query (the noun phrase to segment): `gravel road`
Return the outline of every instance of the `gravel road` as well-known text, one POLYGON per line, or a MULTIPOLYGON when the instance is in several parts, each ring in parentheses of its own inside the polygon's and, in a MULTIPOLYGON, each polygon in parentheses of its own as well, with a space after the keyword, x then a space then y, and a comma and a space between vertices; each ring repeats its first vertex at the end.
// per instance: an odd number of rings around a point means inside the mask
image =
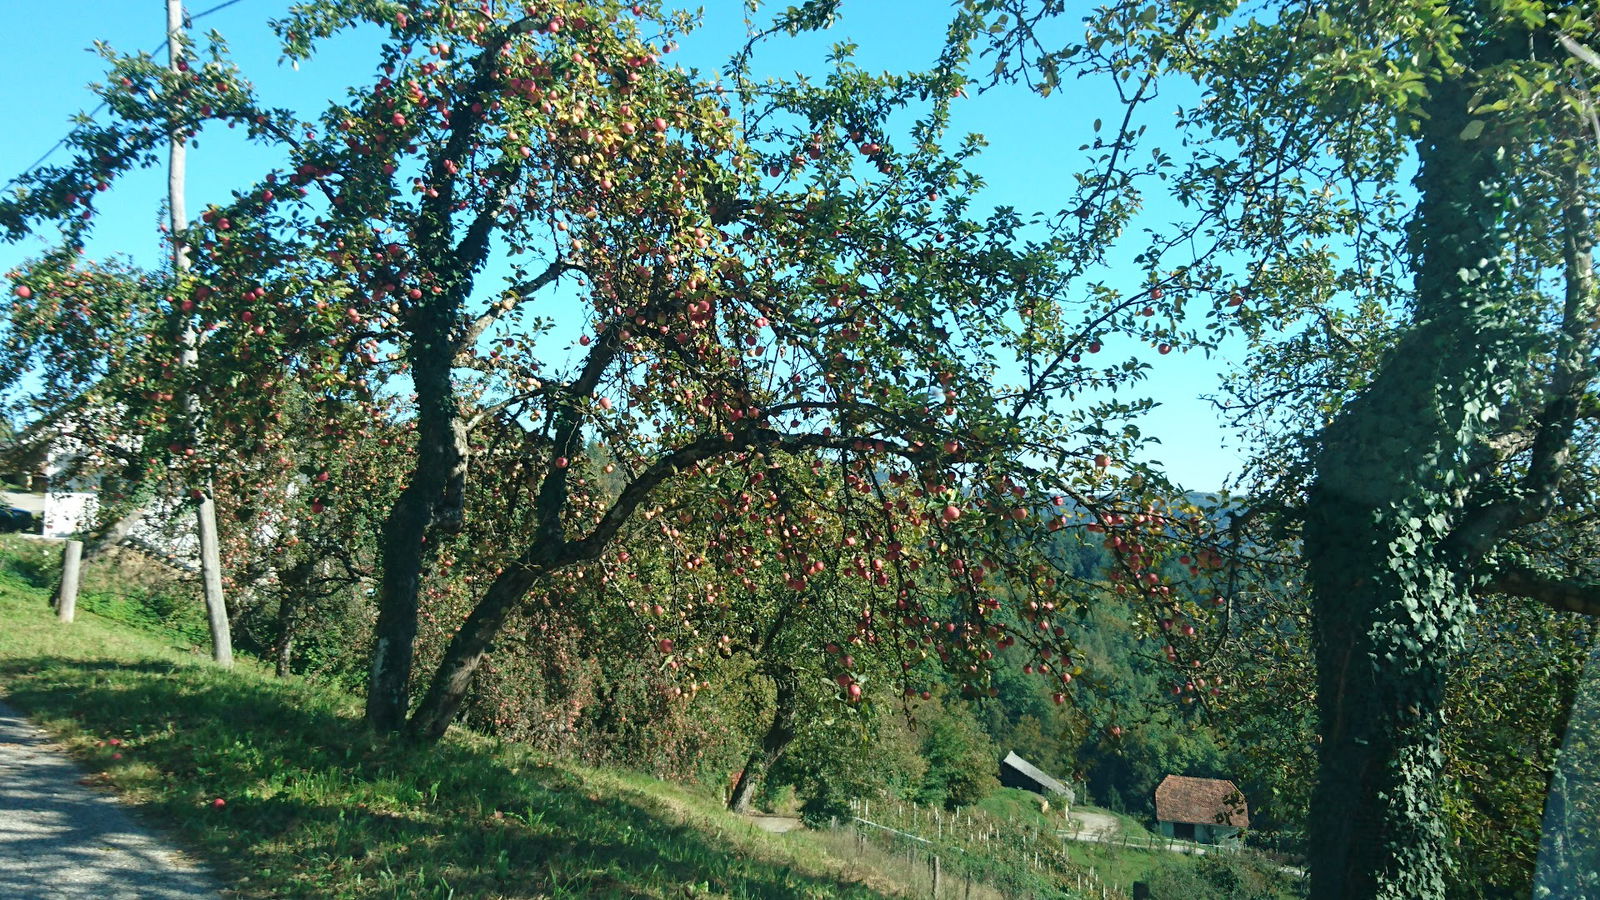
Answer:
POLYGON ((81 784, 87 773, 13 709, 0 702, 0 900, 186 900, 220 897, 218 883, 131 817, 126 806, 109 795, 81 784))

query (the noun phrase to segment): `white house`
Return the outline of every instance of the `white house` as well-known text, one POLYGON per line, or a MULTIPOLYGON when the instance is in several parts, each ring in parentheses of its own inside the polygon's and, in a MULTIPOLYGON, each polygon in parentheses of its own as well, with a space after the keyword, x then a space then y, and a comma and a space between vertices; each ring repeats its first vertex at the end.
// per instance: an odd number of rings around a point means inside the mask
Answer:
MULTIPOLYGON (((97 432, 94 410, 73 409, 38 420, 5 448, 6 463, 30 479, 36 489, 42 487, 41 533, 48 537, 69 537, 89 532, 102 523, 98 521, 100 493, 106 461, 81 435, 92 435, 97 432)), ((128 538, 180 561, 197 557, 197 542, 191 516, 184 516, 180 499, 147 501, 128 538)))

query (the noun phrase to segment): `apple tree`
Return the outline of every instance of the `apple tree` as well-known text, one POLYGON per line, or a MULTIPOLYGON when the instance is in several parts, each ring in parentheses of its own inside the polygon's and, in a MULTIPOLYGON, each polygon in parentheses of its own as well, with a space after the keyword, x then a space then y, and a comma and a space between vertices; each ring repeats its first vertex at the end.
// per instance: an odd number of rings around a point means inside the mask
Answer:
MULTIPOLYGON (((1147 501, 1158 482, 1126 467, 1141 439, 1126 421, 1141 405, 1101 398, 1147 371, 1137 356, 1100 362, 1129 337, 1160 353, 1201 342, 1176 324, 1186 293, 1163 281, 1130 296, 1080 278, 1104 254, 1121 208, 1085 218, 977 210, 979 138, 948 135, 949 110, 968 84, 960 41, 928 71, 869 76, 840 47, 821 80, 756 81, 748 66, 765 40, 825 24, 832 5, 812 3, 785 13, 717 79, 670 61, 693 18, 646 3, 457 4, 322 0, 298 5, 276 25, 289 59, 307 59, 322 39, 362 24, 381 34, 374 77, 312 119, 262 107, 217 44, 178 72, 119 55, 105 89, 115 120, 80 132, 74 164, 33 174, 0 216, 15 231, 50 216, 80 230, 102 183, 153 158, 158 135, 221 120, 282 151, 284 163, 202 214, 183 235, 196 254, 186 313, 203 333, 200 391, 218 432, 245 449, 277 426, 290 381, 399 403, 412 440, 410 469, 379 530, 378 610, 366 715, 378 729, 437 739, 459 712, 473 677, 511 614, 534 595, 560 600, 588 572, 605 567, 667 486, 735 466, 752 482, 779 456, 830 469, 853 501, 834 527, 857 538, 859 558, 954 573, 953 608, 897 607, 897 628, 981 690, 996 647, 1026 642, 1064 690, 1072 652, 1063 619, 1083 602, 1029 537, 1078 526, 1131 535, 1120 558, 1128 588, 1159 610, 1205 616, 1156 565, 1174 528, 1201 541, 1201 523, 1147 501), (508 492, 521 484, 522 524, 477 554, 488 575, 419 694, 412 696, 418 617, 440 547, 478 514, 468 498, 508 492), (602 446, 619 488, 602 493, 578 465, 587 446, 602 446)), ((822 499, 769 485, 750 503, 803 529, 823 519, 822 499)), ((878 588, 879 570, 845 561, 846 574, 878 588)), ((736 581, 739 562, 706 555, 708 568, 736 581)), ((815 573, 790 565, 791 591, 806 592, 815 573)))

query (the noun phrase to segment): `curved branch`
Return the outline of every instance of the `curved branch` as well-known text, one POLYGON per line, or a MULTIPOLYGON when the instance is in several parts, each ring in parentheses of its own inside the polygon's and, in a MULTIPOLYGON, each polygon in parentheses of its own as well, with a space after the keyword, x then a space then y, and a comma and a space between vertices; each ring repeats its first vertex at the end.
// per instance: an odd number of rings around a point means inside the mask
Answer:
POLYGON ((1556 578, 1522 566, 1510 566, 1503 568, 1483 585, 1479 592, 1509 595, 1533 600, 1558 611, 1572 612, 1590 616, 1600 616, 1600 580, 1584 578, 1556 578))

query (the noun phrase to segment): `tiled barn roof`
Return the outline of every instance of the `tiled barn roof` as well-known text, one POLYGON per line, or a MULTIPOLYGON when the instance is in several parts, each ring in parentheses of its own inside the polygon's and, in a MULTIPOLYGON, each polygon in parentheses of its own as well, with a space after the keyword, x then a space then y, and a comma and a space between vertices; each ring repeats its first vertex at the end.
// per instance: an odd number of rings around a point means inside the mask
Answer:
POLYGON ((1155 790, 1156 816, 1158 820, 1184 823, 1249 827, 1248 806, 1242 794, 1232 781, 1227 780, 1168 775, 1155 790))

